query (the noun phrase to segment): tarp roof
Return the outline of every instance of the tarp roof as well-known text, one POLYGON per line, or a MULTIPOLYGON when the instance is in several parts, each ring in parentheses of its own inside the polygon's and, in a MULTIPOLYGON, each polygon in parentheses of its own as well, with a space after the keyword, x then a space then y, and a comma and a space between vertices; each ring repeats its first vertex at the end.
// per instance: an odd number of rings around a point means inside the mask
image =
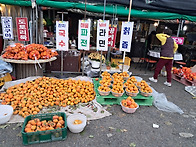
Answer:
MULTIPOLYGON (((192 21, 196 22, 196 5, 195 0, 158 0, 160 1, 154 0, 133 0, 133 4, 131 14, 132 17, 142 18, 159 19, 183 19, 192 21)), ((66 0, 35 0, 38 5, 57 8, 66 9, 71 9, 73 8, 78 9, 85 10, 85 6, 84 1, 86 0, 69 0, 69 2, 66 0)), ((129 12, 129 0, 107 0, 106 13, 107 14, 112 14, 116 12, 118 14, 116 15, 127 16, 129 12), (118 10, 114 10, 114 4, 118 4, 117 9, 118 10)), ((104 13, 102 12, 104 11, 103 2, 105 0, 87 0, 88 4, 86 6, 86 10, 90 12, 104 13)), ((13 5, 26 6, 31 6, 31 0, 0 0, 0 3, 13 5)))

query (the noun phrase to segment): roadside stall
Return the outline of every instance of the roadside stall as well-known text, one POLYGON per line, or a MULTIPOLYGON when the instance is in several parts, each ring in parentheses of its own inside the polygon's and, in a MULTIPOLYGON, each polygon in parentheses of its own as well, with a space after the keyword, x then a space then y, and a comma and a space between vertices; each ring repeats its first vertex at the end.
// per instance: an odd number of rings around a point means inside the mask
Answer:
MULTIPOLYGON (((111 113, 106 110, 105 106, 112 105, 119 105, 124 113, 130 114, 137 113, 138 109, 144 106, 152 106, 154 101, 156 101, 155 105, 160 104, 160 94, 153 89, 147 81, 140 77, 132 75, 129 68, 131 59, 126 57, 126 53, 131 52, 132 37, 134 29, 134 23, 131 19, 131 16, 145 14, 151 16, 146 12, 134 10, 132 15, 131 11, 132 1, 130 1, 130 7, 128 11, 125 7, 120 7, 120 14, 126 16, 128 13, 128 21, 123 21, 120 27, 119 50, 122 56, 120 60, 116 61, 115 59, 111 60, 111 65, 118 64, 119 69, 107 69, 103 62, 108 66, 110 61, 106 59, 103 52, 108 52, 108 41, 113 48, 112 41, 108 39, 113 27, 109 28, 109 20, 105 20, 105 12, 110 13, 109 9, 111 6, 106 7, 106 0, 104 3, 104 7, 99 5, 89 5, 81 3, 47 1, 43 0, 37 0, 36 3, 41 6, 54 6, 58 8, 78 8, 90 11, 104 12, 103 20, 98 20, 97 23, 96 53, 91 53, 85 58, 85 51, 90 51, 91 27, 92 21, 85 16, 84 19, 79 19, 78 24, 78 42, 77 47, 79 51, 69 52, 69 40, 68 33, 69 21, 65 20, 62 12, 62 19, 56 22, 56 50, 48 48, 41 44, 27 43, 27 45, 20 43, 15 43, 8 46, 4 50, 0 59, 12 63, 16 63, 16 75, 19 80, 7 82, 1 90, 0 97, 0 115, 3 121, 0 124, 8 123, 14 123, 23 122, 21 134, 22 134, 22 141, 24 145, 28 145, 37 143, 41 143, 66 139, 68 135, 68 127, 71 133, 79 133, 83 131, 88 123, 86 121, 100 119, 112 115, 111 113), (65 78, 48 77, 43 76, 42 63, 44 63, 56 60, 58 55, 58 65, 51 64, 59 69, 62 77, 66 66, 69 70, 73 65, 69 64, 73 58, 66 57, 72 52, 71 56, 79 56, 79 61, 81 56, 80 51, 84 54, 81 62, 82 66, 82 76, 65 78), (85 68, 90 60, 90 72, 93 68, 98 74, 93 78, 84 76, 85 68), (125 65, 126 61, 128 65, 125 65)), ((164 111, 183 113, 181 109, 169 101, 163 96, 166 100, 164 101, 167 108, 163 108, 164 111)), ((19 37, 17 41, 24 41, 28 42, 32 36, 27 36, 28 28, 26 31, 26 38, 19 37)), ((177 16, 169 16, 172 14, 166 14, 165 18, 177 16)), ((19 34, 26 30, 22 28, 18 33, 19 34)), ((17 27, 21 28, 20 23, 17 27)), ((12 34, 11 37, 6 39, 12 39, 12 34)), ((159 12, 159 14, 164 14, 159 12)))

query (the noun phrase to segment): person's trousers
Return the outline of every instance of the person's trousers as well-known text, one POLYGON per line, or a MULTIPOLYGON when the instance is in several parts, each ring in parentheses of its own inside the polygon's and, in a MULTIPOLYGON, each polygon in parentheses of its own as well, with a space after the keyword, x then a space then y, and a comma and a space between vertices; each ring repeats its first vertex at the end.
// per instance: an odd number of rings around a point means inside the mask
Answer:
POLYGON ((154 74, 154 79, 158 79, 158 76, 160 72, 163 67, 164 66, 165 66, 167 74, 167 82, 171 83, 171 72, 173 64, 173 59, 166 59, 160 58, 156 66, 154 74))

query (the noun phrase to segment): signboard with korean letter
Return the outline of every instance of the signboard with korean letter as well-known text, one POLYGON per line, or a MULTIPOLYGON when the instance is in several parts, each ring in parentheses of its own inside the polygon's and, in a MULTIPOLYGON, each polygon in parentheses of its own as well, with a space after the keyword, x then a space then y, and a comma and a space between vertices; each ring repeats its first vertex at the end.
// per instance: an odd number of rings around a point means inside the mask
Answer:
POLYGON ((68 21, 56 21, 56 49, 59 50, 68 51, 69 44, 68 43, 68 21))
POLYGON ((16 23, 17 29, 18 41, 29 41, 29 37, 28 26, 28 22, 27 17, 16 17, 16 23))
POLYGON ((112 27, 109 27, 108 41, 108 46, 115 47, 116 36, 117 32, 117 25, 116 25, 112 27))
POLYGON ((13 30, 12 17, 1 17, 2 26, 3 34, 3 39, 13 39, 14 38, 13 35, 13 30))
POLYGON ((86 20, 79 20, 79 25, 78 29, 79 27, 78 36, 78 49, 83 50, 89 50, 90 48, 90 29, 91 23, 90 19, 86 20))
POLYGON ((97 50, 99 51, 103 50, 101 51, 107 51, 108 49, 108 41, 109 25, 109 20, 98 20, 97 23, 97 50))
POLYGON ((122 22, 121 36, 120 41, 120 51, 130 52, 131 48, 132 37, 133 29, 134 22, 122 22))

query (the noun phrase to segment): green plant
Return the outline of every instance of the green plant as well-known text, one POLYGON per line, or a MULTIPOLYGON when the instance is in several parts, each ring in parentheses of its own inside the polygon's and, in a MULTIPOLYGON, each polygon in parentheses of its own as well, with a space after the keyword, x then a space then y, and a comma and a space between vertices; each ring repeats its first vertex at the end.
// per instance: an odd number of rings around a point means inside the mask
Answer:
POLYGON ((106 66, 110 66, 110 61, 108 60, 105 61, 106 66))
POLYGON ((118 67, 116 66, 118 65, 113 62, 111 65, 111 67, 116 68, 114 67, 118 67))

